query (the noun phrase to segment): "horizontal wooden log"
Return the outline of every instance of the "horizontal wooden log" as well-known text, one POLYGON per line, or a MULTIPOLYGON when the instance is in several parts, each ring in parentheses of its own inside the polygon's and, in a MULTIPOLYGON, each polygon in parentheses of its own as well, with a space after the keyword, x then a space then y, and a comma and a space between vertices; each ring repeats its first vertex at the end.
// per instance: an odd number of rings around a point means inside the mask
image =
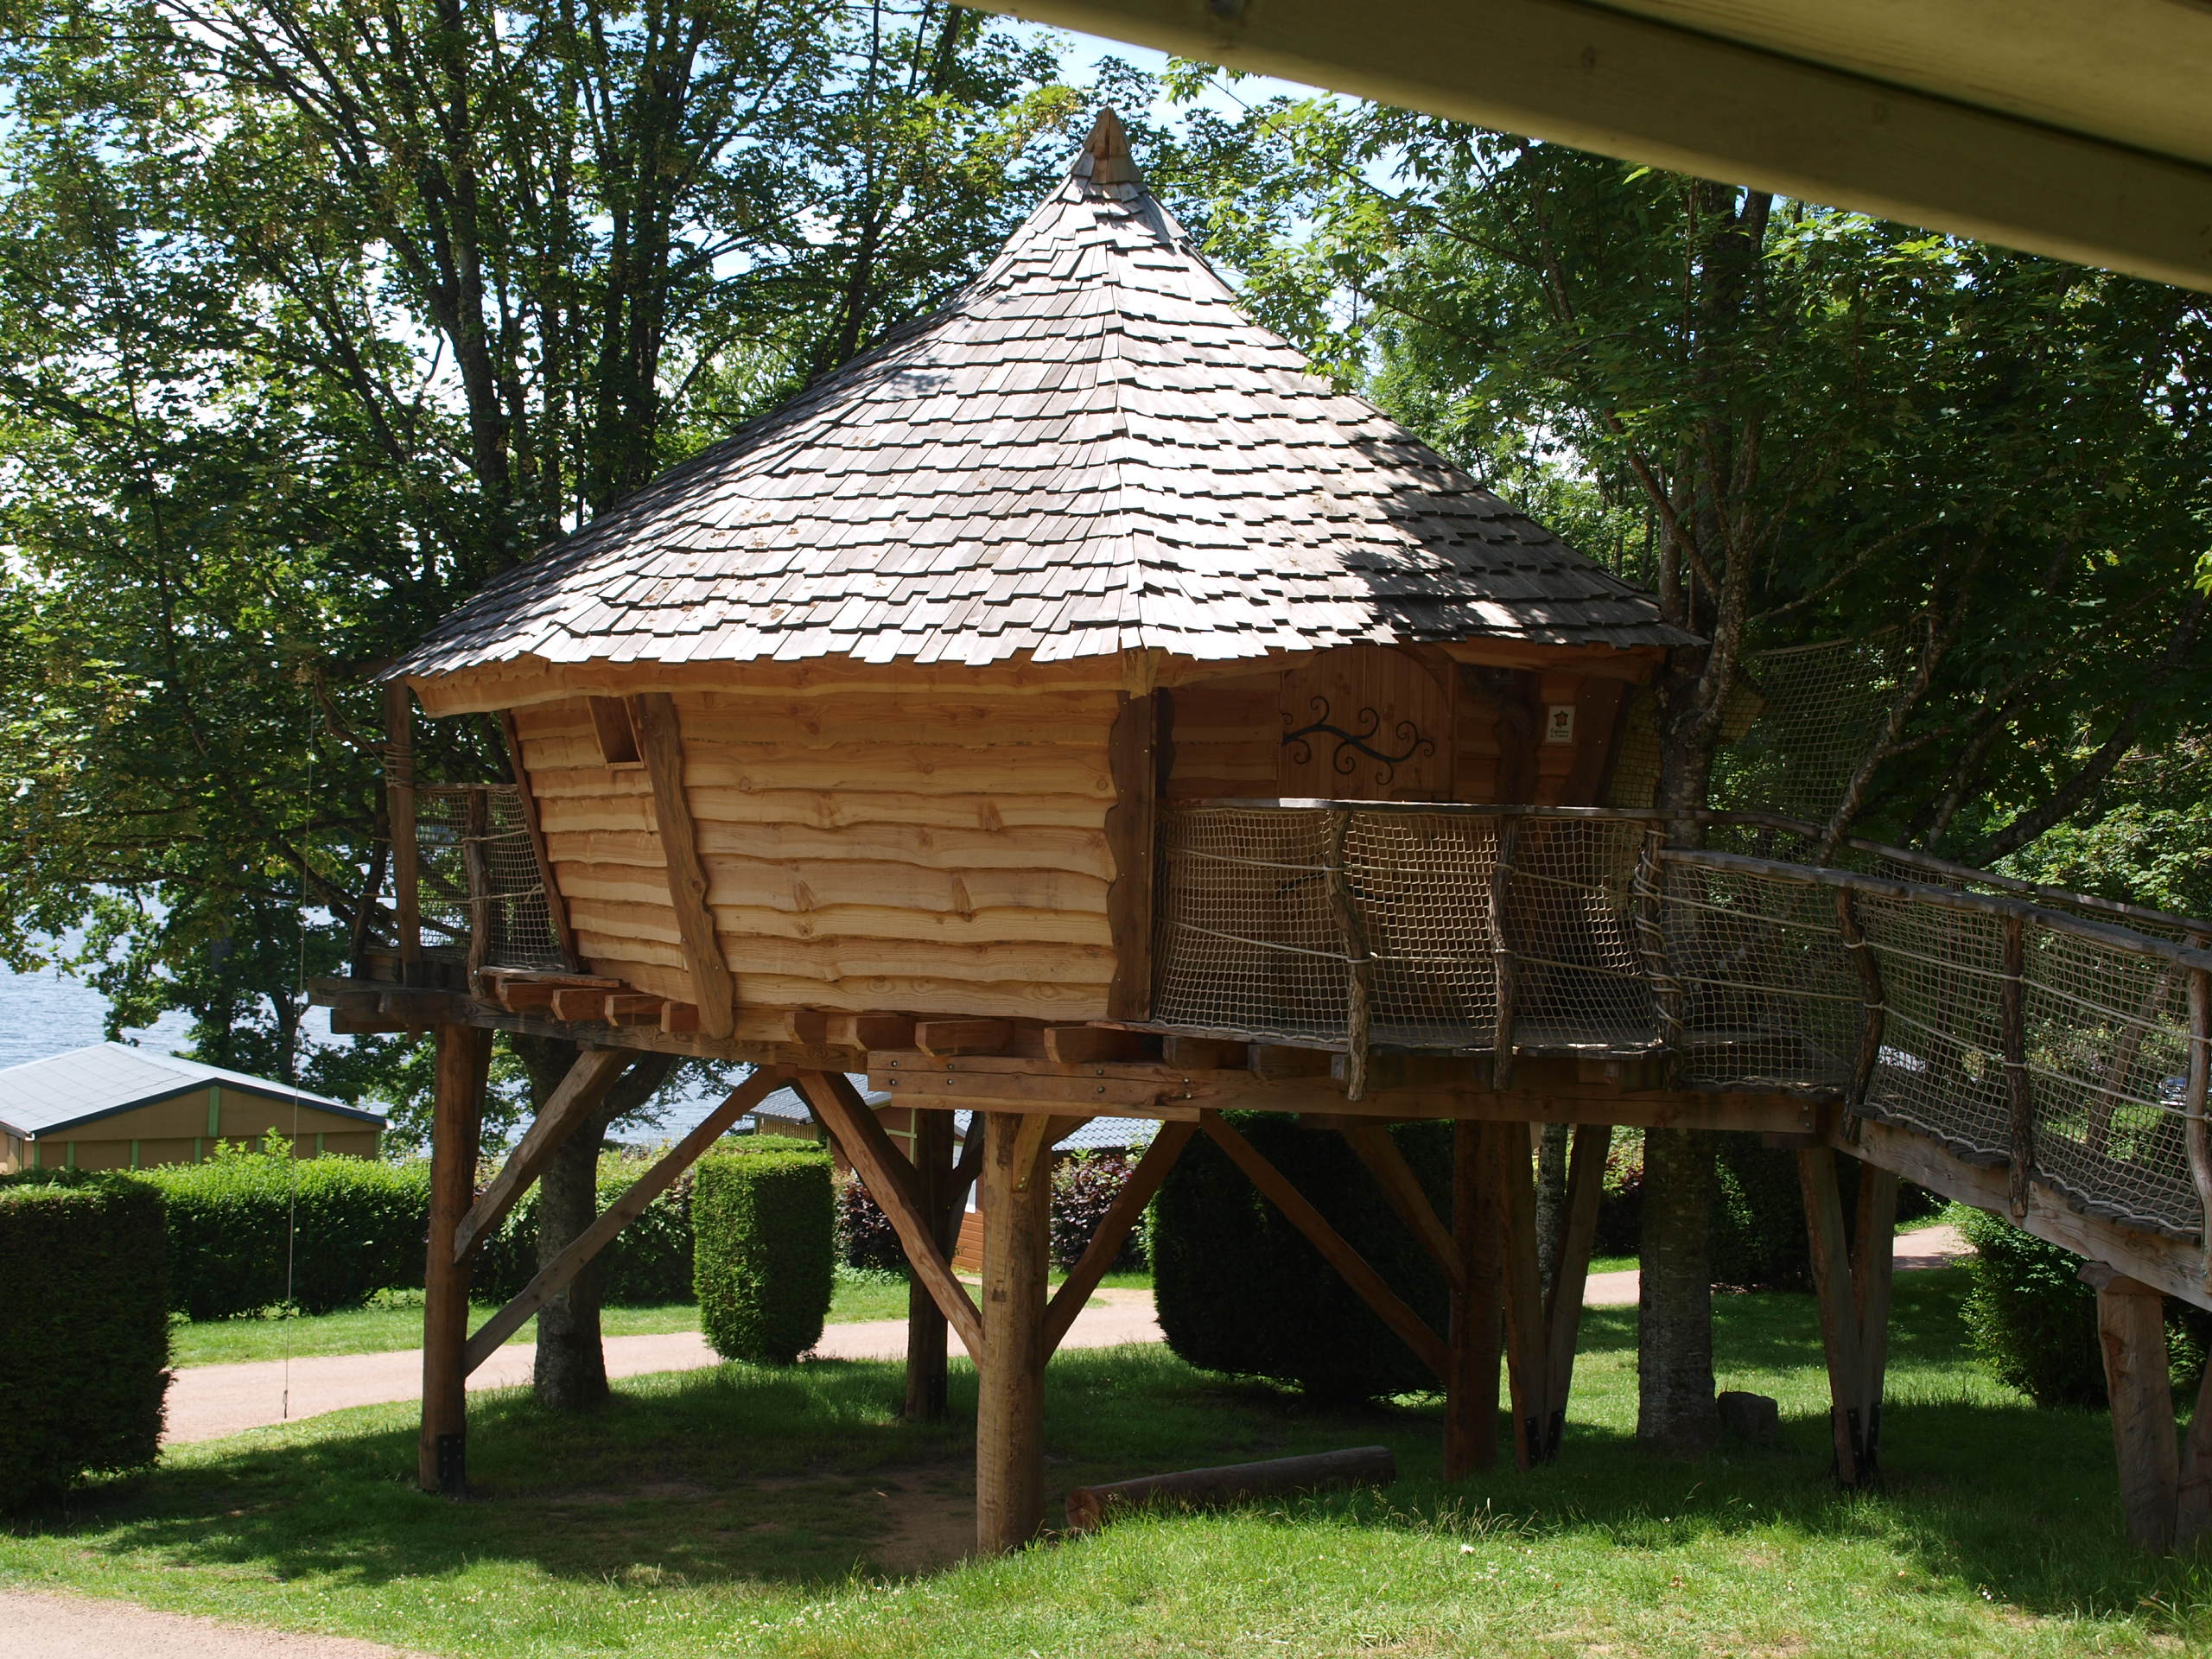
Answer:
MULTIPOLYGON (((875 741, 857 741, 833 747, 700 741, 692 764, 701 788, 739 793, 788 791, 961 796, 979 795, 1008 802, 1020 798, 1072 796, 1109 800, 1112 795, 1103 728, 1096 748, 1019 744, 998 748, 923 747, 875 741)), ((635 773, 588 764, 548 765, 543 772, 563 780, 563 791, 578 787, 617 795, 626 792, 635 773)), ((531 757, 549 753, 543 746, 525 744, 531 757)))
POLYGON ((925 1054, 940 1057, 1005 1053, 1014 1040, 1014 1027, 1009 1020, 988 1019, 963 1019, 956 1020, 929 1020, 918 1022, 914 1031, 914 1045, 925 1054))
MULTIPOLYGON (((719 906, 805 912, 835 906, 886 906, 905 911, 956 914, 990 911, 1065 912, 1104 916, 1109 884, 1101 878, 1066 871, 974 868, 925 870, 913 865, 862 860, 774 861, 723 854, 710 862, 709 902, 719 906)), ((638 899, 647 892, 639 883, 661 874, 659 841, 651 834, 607 832, 554 837, 554 859, 564 888, 596 887, 601 896, 638 899)))
POLYGON ((1087 1025, 1047 1027, 1041 1034, 1046 1056, 1056 1063, 1121 1062, 1155 1059, 1160 1056, 1160 1040, 1139 1033, 1087 1025))
POLYGON ((1026 1101, 1033 1111, 1053 1106, 1083 1106, 1097 1112, 1160 1105, 1177 1085, 1156 1082, 1106 1080, 1102 1078, 1039 1074, 931 1073, 911 1071, 871 1071, 868 1074, 870 1090, 886 1093, 899 1103, 925 1106, 956 1101, 957 1109, 978 1109, 978 1103, 997 1101, 1016 1108, 1026 1101))
POLYGON ((912 1046, 917 1021, 912 1016, 897 1014, 871 1013, 832 1014, 826 1039, 868 1050, 905 1048, 912 1046))
POLYGON ((1245 1043, 1212 1039, 1170 1035, 1163 1040, 1163 1058, 1168 1065, 1200 1070, 1241 1070, 1248 1068, 1250 1046, 1245 1043))
POLYGON ((703 857, 736 856, 804 861, 869 860, 946 870, 1001 868, 1064 870, 1110 880, 1114 871, 1110 849, 1103 830, 1036 826, 1016 833, 895 824, 858 824, 833 830, 803 825, 750 825, 702 822, 698 824, 698 842, 703 857))
POLYGON ((1374 1446, 1318 1454, 1191 1470, 1070 1490, 1066 1500, 1067 1520, 1071 1531, 1095 1532, 1114 1516, 1151 1506, 1200 1507, 1349 1486, 1388 1486, 1397 1478, 1394 1454, 1388 1446, 1374 1446))
POLYGON ((663 1011, 668 1005, 666 999, 649 994, 632 992, 606 995, 602 1000, 601 1017, 608 1024, 661 1026, 663 1011))

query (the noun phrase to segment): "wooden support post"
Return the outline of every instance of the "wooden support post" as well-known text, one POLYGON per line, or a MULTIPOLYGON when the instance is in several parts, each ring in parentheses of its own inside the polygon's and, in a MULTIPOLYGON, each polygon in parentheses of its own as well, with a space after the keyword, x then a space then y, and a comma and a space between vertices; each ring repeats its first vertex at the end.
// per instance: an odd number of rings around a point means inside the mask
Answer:
POLYGON ((2018 1222, 2026 1213, 2034 1156, 2034 1116, 2032 1083, 2027 1067, 2024 997, 2024 922, 2019 915, 2008 913, 2002 921, 2002 980, 2000 994, 2000 1041, 2009 1112, 2010 1202, 2012 1219, 2018 1222))
POLYGON ((1570 1154, 1566 1206, 1567 1220, 1561 1251, 1548 1295, 1545 1316, 1548 1351, 1545 1376, 1548 1389, 1545 1459, 1555 1459, 1560 1452, 1579 1338, 1579 1331, 1612 1132, 1609 1125, 1577 1125, 1570 1154))
POLYGON ((1503 1291, 1507 1363, 1517 1467, 1524 1471, 1546 1459, 1548 1440, 1548 1419, 1551 1392, 1547 1376, 1548 1351, 1535 1217, 1530 1138, 1524 1125, 1508 1122, 1492 1125, 1489 1139, 1494 1168, 1493 1186, 1503 1291))
POLYGON ((644 693, 631 698, 632 716, 642 760, 650 780, 672 905, 677 915, 681 948, 704 1033, 727 1039, 735 1029, 735 987, 720 944, 708 898, 709 881, 697 846, 697 835, 685 786, 683 753, 679 718, 671 697, 666 693, 644 693))
POLYGON ((1445 1478, 1453 1481, 1495 1465, 1497 1455, 1497 1414, 1503 1283, 1500 1236, 1485 1179, 1496 1167, 1489 1141, 1498 1130, 1491 1123, 1463 1120, 1454 1123, 1452 1235, 1461 1267, 1452 1297, 1447 1365, 1444 1461, 1445 1478))
POLYGON ((1040 1169, 1051 1143, 1026 1128, 1025 1115, 991 1112, 985 1116, 981 1204, 984 1228, 980 1378, 976 1442, 976 1535, 978 1553, 995 1555, 1021 1548, 1033 1538, 1043 1519, 1043 1385, 1050 1185, 1040 1169))
POLYGON ((1861 1368, 1859 1394, 1864 1416, 1864 1462, 1868 1478, 1880 1474, 1880 1446, 1895 1252, 1898 1177, 1892 1172, 1860 1163, 1853 1254, 1853 1285, 1861 1368))
POLYGON ((419 856, 416 817, 416 785, 413 758, 411 695, 404 680, 393 680, 383 688, 387 734, 385 763, 388 820, 392 858, 397 943, 402 984, 418 985, 424 982, 421 937, 419 893, 419 856))
POLYGON ((2081 1276, 2096 1288, 2099 1327, 2126 1529, 2132 1541, 2156 1552, 2169 1550, 2175 1541, 2180 1475, 2162 1294, 2154 1287, 2094 1262, 2082 1268, 2081 1276))
POLYGON ((1854 1294, 1835 1163, 1836 1154, 1824 1147, 1800 1149, 1797 1158, 1808 1225, 1811 1263, 1831 1389, 1834 1469, 1837 1479, 1848 1488, 1863 1484, 1872 1474, 1867 1453, 1865 1389, 1866 1374, 1862 1352, 1859 1313, 1854 1294))
POLYGON ((493 1315, 467 1341, 464 1357, 464 1372, 473 1372, 553 1297, 567 1287, 590 1262, 744 1115, 791 1078, 787 1067, 766 1067, 756 1069, 713 1111, 643 1174, 581 1235, 534 1276, 522 1292, 493 1315))
POLYGON ((556 1151, 600 1105, 620 1073, 638 1057, 635 1050, 587 1047, 583 1049, 489 1185, 477 1198, 453 1235, 453 1260, 462 1262, 479 1241, 488 1236, 541 1173, 556 1151))
MULTIPOLYGON (((931 1293, 917 1273, 909 1281, 905 1395, 902 1414, 912 1421, 938 1421, 947 1417, 949 1325, 931 1293)), ((917 1196, 925 1215, 933 1222, 937 1245, 949 1258, 956 1247, 959 1213, 951 1204, 954 1180, 953 1117, 950 1111, 913 1109, 911 1139, 917 1196)))
POLYGON ((1116 1255, 1149 1201, 1198 1127, 1192 1122, 1165 1122, 1114 1200, 1083 1254, 1052 1299, 1046 1315, 1046 1345, 1047 1356, 1054 1352, 1116 1255))
POLYGON ((423 1490, 457 1498, 466 1491, 465 1347, 468 1307, 468 1267, 454 1257, 453 1240, 473 1194, 492 1039, 489 1028, 442 1024, 436 1027, 430 1205, 426 1257, 422 1413, 418 1453, 418 1483, 423 1490))
POLYGON ((2212 1529, 2212 1366, 2208 1366, 2201 1381, 2186 1439, 2183 1445, 2176 1504, 2175 1548, 2189 1549, 2212 1529))

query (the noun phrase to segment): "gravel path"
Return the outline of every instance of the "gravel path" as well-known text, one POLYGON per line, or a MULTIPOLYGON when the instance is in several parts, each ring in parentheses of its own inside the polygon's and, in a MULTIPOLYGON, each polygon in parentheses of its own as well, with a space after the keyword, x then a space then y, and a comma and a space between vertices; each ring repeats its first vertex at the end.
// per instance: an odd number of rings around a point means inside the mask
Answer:
POLYGON ((271 1631, 142 1608, 129 1603, 66 1594, 0 1589, 0 1649, 11 1659, 420 1659, 399 1649, 351 1638, 271 1631))
MULTIPOLYGON (((1916 1230, 1898 1237, 1894 1266, 1898 1272, 1948 1267, 1973 1253, 1955 1227, 1942 1224, 1916 1230)), ((1585 1306, 1634 1306, 1639 1301, 1640 1279, 1636 1268, 1591 1274, 1586 1288, 1585 1306)))
MULTIPOLYGON (((419 1350, 295 1358, 289 1363, 271 1362, 190 1367, 176 1371, 168 1395, 165 1443, 200 1441, 355 1406, 419 1399, 422 1357, 419 1350)), ((1148 1291, 1103 1288, 1078 1316, 1063 1346, 1085 1348, 1160 1341, 1148 1291)), ((696 1332, 607 1337, 604 1345, 609 1377, 712 1367, 721 1363, 696 1332)), ((813 1352, 820 1358, 903 1359, 906 1322, 899 1319, 829 1325, 813 1352)), ((535 1344, 510 1343, 469 1377, 470 1389, 526 1386, 531 1381, 535 1344)))

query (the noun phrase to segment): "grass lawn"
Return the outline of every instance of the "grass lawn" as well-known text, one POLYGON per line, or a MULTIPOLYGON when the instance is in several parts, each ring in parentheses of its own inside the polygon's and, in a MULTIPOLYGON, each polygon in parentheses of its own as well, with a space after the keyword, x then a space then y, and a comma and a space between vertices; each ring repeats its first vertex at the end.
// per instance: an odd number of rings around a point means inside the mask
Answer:
MULTIPOLYGON (((172 1363, 181 1367, 308 1357, 389 1351, 416 1348, 422 1342, 423 1295, 418 1292, 383 1293, 366 1308, 286 1319, 267 1317, 176 1323, 171 1329, 172 1363)), ((903 1318, 908 1306, 905 1281, 839 1273, 829 1319, 839 1323, 903 1318)), ((616 1336, 697 1330, 699 1322, 696 1303, 652 1306, 607 1306, 601 1312, 604 1334, 616 1336)), ((1109 1275, 1104 1287, 1150 1287, 1148 1273, 1109 1275)), ((534 1324, 529 1324, 510 1340, 534 1341, 534 1324)), ((497 1309, 485 1303, 476 1308, 472 1325, 497 1309)))
MULTIPOLYGON (((1050 1488, 1101 1478, 1377 1441, 1396 1448, 1402 1478, 1390 1491, 1237 1513, 1143 1518, 1000 1561, 954 1565, 971 1528, 969 1428, 897 1423, 895 1366, 826 1362, 780 1371, 740 1367, 622 1382, 610 1408, 582 1421, 548 1416, 519 1391, 472 1402, 473 1502, 453 1505, 414 1491, 411 1412, 380 1406, 177 1450, 156 1474, 82 1493, 67 1511, 22 1517, 0 1536, 0 1584, 61 1586, 271 1624, 347 1633, 435 1654, 518 1659, 577 1656, 1015 1656, 1301 1655, 2126 1655, 2196 1650, 2212 1632, 2212 1576, 2138 1556, 2121 1540, 2107 1421, 2099 1414, 2037 1411, 1985 1380, 1960 1353, 1957 1270, 1899 1279, 1883 1491, 1850 1497, 1828 1484, 1824 1394, 1812 1300, 1778 1294, 1721 1299, 1716 1331, 1722 1383, 1781 1397, 1785 1444, 1681 1464, 1637 1449, 1632 1310, 1590 1313, 1567 1448, 1557 1466, 1442 1486, 1434 1403, 1322 1411, 1275 1390, 1203 1376, 1156 1348, 1068 1353, 1049 1372, 1050 1488)), ((973 1412, 973 1377, 955 1369, 956 1412, 973 1412)))

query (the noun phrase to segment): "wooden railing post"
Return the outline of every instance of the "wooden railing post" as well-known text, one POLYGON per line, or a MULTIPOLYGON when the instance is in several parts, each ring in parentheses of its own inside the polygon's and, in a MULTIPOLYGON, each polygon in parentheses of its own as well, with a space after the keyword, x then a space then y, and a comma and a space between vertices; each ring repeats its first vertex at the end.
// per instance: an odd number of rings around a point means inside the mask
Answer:
POLYGON ((1352 1101, 1361 1099, 1365 1090, 1370 1022, 1371 967, 1364 922, 1351 891, 1344 863, 1351 812, 1343 809, 1331 809, 1327 878, 1332 905, 1347 952, 1347 1046, 1346 1096, 1352 1101))
POLYGON ((467 982, 473 995, 478 991, 481 971, 491 961, 495 917, 486 847, 490 822, 488 790, 476 785, 467 791, 462 823, 461 850, 469 906, 470 927, 467 957, 467 982))
POLYGON ((1665 936, 1666 874, 1663 833, 1655 829, 1647 833, 1639 857, 1634 920, 1639 953, 1650 983, 1662 1045, 1667 1054, 1666 1068, 1670 1078, 1681 1071, 1685 1045, 1684 1000, 1681 983, 1672 971, 1665 936))
POLYGON ((1502 1092, 1510 1087, 1514 1059, 1514 1036, 1518 996, 1518 975, 1506 920, 1512 902, 1512 878, 1522 820, 1516 815, 1502 817, 1497 834, 1497 848, 1489 887, 1492 929, 1492 955, 1496 998, 1492 1048, 1491 1087, 1502 1092))
POLYGON ((2192 1177, 2202 1213, 2202 1240, 2205 1254, 2204 1281, 2209 1290, 2212 1290, 2212 1125, 2207 1125, 2208 1093, 2212 1093, 2212 971, 2195 967, 2187 970, 2190 1030, 2187 1078, 2183 1101, 2185 1145, 2192 1177))
POLYGON ((404 681, 393 680, 385 685, 386 732, 385 781, 393 874, 397 951, 402 984, 418 985, 424 982, 419 908, 419 850, 416 839, 415 772, 413 760, 411 694, 404 681))
POLYGON ((2024 988, 2024 919, 2018 915, 2006 915, 2002 923, 2000 1042, 2009 1110, 2010 1205, 2015 1222, 2025 1216, 2034 1157, 2034 1109, 2032 1084, 2026 1064, 2024 988))
POLYGON ((1860 980, 1864 1007, 1860 1039, 1847 1095, 1844 1134, 1847 1141, 1856 1145, 1867 1093, 1878 1063, 1885 1034, 1886 1010, 1885 988, 1880 965, 1859 922, 1854 893, 1848 887, 1838 887, 1833 894, 1840 935, 1860 980))

